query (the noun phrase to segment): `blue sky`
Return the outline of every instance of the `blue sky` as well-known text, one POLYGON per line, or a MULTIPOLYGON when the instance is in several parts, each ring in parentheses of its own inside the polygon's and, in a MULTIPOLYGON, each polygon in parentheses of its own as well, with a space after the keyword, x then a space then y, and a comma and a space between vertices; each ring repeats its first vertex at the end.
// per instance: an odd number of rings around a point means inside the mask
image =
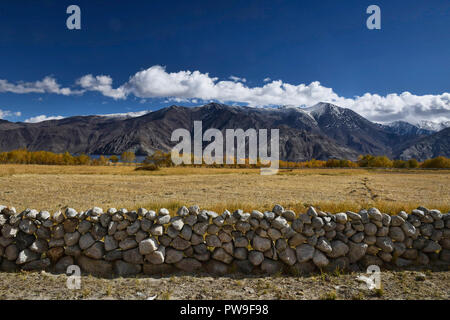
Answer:
POLYGON ((363 1, 359 0, 329 1, 168 1, 39 1, 3 0, 0 5, 0 96, 0 117, 13 121, 22 121, 38 116, 62 116, 118 113, 156 109, 173 104, 194 105, 215 101, 256 106, 285 104, 292 105, 310 105, 323 100, 351 108, 372 120, 383 122, 404 119, 412 122, 423 119, 438 121, 450 120, 450 2, 446 0, 420 1, 363 1), (66 25, 66 7, 76 3, 81 9, 81 30, 67 30, 66 25), (366 25, 366 7, 376 3, 381 9, 381 30, 367 30, 366 25))

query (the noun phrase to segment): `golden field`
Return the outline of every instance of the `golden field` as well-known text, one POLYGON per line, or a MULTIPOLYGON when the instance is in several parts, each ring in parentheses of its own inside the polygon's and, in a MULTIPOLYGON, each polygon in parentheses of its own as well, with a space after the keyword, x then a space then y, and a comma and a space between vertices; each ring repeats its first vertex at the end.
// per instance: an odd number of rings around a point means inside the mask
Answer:
POLYGON ((302 211, 310 204, 331 212, 354 210, 375 206, 384 212, 395 213, 401 210, 410 210, 420 205, 446 212, 450 212, 450 170, 366 169, 310 169, 280 170, 279 174, 271 176, 261 176, 259 169, 190 168, 163 168, 158 171, 134 171, 135 166, 59 166, 37 165, 6 165, 0 165, 0 204, 12 206, 19 210, 30 208, 41 210, 56 211, 70 206, 78 210, 84 210, 97 205, 105 209, 111 207, 132 209, 142 207, 153 210, 164 206, 174 211, 178 206, 197 204, 201 207, 220 212, 226 208, 232 210, 237 208, 266 210, 278 203, 297 212, 302 211))

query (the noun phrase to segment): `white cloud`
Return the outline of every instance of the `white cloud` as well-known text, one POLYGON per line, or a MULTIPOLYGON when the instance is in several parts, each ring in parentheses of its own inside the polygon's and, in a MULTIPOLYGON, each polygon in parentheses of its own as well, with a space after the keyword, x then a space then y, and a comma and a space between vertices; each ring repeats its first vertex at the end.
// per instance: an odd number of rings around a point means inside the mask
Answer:
POLYGON ((431 120, 439 122, 450 120, 450 93, 443 93, 439 95, 425 95, 419 96, 406 91, 400 94, 390 94, 383 96, 367 93, 352 100, 346 101, 342 103, 342 107, 347 107, 364 116, 373 121, 382 122, 389 122, 397 120, 410 121, 408 122, 415 123, 421 120, 431 120))
POLYGON ((14 85, 5 80, 0 80, 0 92, 13 92, 17 93, 42 92, 61 94, 66 95, 88 91, 96 91, 107 97, 115 99, 124 99, 131 95, 139 99, 162 98, 166 101, 174 101, 178 103, 195 101, 202 102, 216 101, 226 103, 246 104, 255 107, 277 105, 304 106, 311 106, 319 102, 328 102, 351 109, 372 121, 383 122, 388 122, 396 120, 403 120, 414 122, 421 120, 444 121, 450 121, 450 93, 445 92, 437 95, 417 95, 407 92, 389 94, 385 96, 369 93, 351 98, 340 96, 331 88, 323 86, 317 81, 306 84, 294 84, 286 83, 281 80, 275 81, 265 77, 263 86, 251 87, 245 84, 246 79, 230 75, 229 80, 221 80, 199 71, 189 71, 167 72, 164 66, 155 65, 145 70, 140 71, 130 77, 127 82, 116 88, 112 87, 113 81, 109 75, 94 76, 89 74, 77 79, 76 84, 82 89, 77 91, 61 87, 53 77, 47 77, 40 81, 30 83, 20 82, 14 85))
POLYGON ((32 93, 48 93, 66 95, 77 94, 82 92, 78 91, 73 91, 69 88, 62 88, 53 77, 48 76, 43 79, 38 81, 32 82, 19 82, 15 84, 3 79, 0 79, 0 92, 7 92, 19 94, 32 93))
POLYGON ((4 110, 0 109, 0 119, 2 119, 10 117, 19 117, 21 116, 21 112, 19 111, 17 112, 13 112, 8 110, 4 110))
POLYGON ((337 101, 342 99, 331 89, 321 86, 319 82, 313 82, 309 85, 301 84, 297 86, 285 83, 279 80, 270 82, 261 87, 249 87, 241 82, 229 81, 218 81, 218 78, 210 77, 208 73, 202 73, 198 71, 182 71, 170 73, 166 72, 165 68, 160 66, 155 66, 139 72, 130 78, 130 80, 118 89, 126 94, 132 94, 141 98, 171 98, 177 101, 183 101, 191 99, 198 99, 206 101, 213 100, 224 102, 235 102, 246 103, 252 106, 283 105, 283 104, 298 105, 311 105, 323 100, 324 97, 328 100, 337 101))
POLYGON ((32 117, 25 120, 24 122, 29 123, 36 123, 51 120, 59 120, 65 118, 62 116, 52 116, 40 115, 38 116, 32 117))
POLYGON ((242 78, 235 76, 233 76, 233 75, 229 77, 229 79, 235 82, 243 82, 245 83, 247 81, 246 78, 242 78))
POLYGON ((388 122, 401 119, 406 121, 415 122, 422 119, 438 121, 450 120, 450 93, 445 93, 438 95, 427 95, 419 96, 406 92, 399 94, 394 93, 384 96, 369 93, 351 98, 342 97, 329 88, 323 86, 317 81, 306 84, 293 85, 280 80, 272 81, 266 78, 266 84, 260 87, 250 87, 241 82, 229 81, 220 81, 214 77, 210 77, 208 73, 202 73, 198 71, 183 71, 168 73, 163 66, 154 66, 146 70, 141 71, 132 76, 129 81, 120 88, 124 90, 126 94, 132 94, 141 98, 148 98, 163 97, 173 101, 188 101, 195 98, 204 101, 235 102, 244 103, 254 107, 276 105, 311 106, 319 102, 328 102, 352 109, 371 120, 381 122, 388 122))
POLYGON ((152 112, 149 110, 145 110, 141 111, 131 112, 123 113, 105 114, 98 116, 111 117, 121 117, 130 118, 142 116, 146 114, 152 112))
POLYGON ((115 89, 112 88, 112 77, 103 75, 95 76, 88 74, 78 79, 76 83, 84 89, 91 91, 98 91, 105 96, 110 97, 116 99, 121 99, 125 98, 125 93, 122 87, 115 89))

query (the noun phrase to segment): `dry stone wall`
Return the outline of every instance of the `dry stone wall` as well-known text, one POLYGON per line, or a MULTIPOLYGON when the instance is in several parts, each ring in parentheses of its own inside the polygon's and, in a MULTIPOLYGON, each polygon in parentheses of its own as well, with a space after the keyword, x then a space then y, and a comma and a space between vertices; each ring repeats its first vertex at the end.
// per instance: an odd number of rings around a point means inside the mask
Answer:
POLYGON ((0 206, 0 269, 4 271, 27 270, 45 270, 64 273, 69 265, 77 264, 83 272, 106 277, 140 274, 166 274, 179 271, 192 272, 204 272, 221 275, 234 272, 271 274, 279 272, 308 273, 320 270, 328 271, 341 270, 363 271, 367 266, 396 267, 443 265, 450 265, 450 213, 443 214, 439 211, 420 207, 409 214, 402 212, 392 216, 381 212, 375 208, 353 212, 330 214, 311 207, 304 213, 298 214, 277 204, 270 212, 253 211, 249 213, 238 210, 221 214, 206 210, 201 210, 198 206, 182 207, 172 217, 167 209, 161 209, 157 212, 141 208, 136 211, 109 209, 105 213, 98 206, 80 213, 70 208, 52 215, 46 211, 26 210, 20 213, 11 207, 0 206))

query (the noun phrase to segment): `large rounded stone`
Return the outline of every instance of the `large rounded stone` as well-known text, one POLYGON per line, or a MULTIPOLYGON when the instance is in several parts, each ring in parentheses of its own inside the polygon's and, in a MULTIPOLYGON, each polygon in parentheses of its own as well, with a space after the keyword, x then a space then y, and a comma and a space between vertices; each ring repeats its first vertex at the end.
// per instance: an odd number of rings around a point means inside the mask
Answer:
POLYGON ((44 270, 49 268, 51 264, 50 259, 46 258, 42 259, 36 260, 23 264, 25 265, 22 265, 22 270, 29 271, 33 271, 44 270))
POLYGON ((262 252, 254 250, 253 250, 249 252, 248 256, 248 260, 255 266, 257 266, 261 264, 264 259, 264 255, 262 252))
POLYGON ((331 243, 325 238, 324 237, 320 237, 317 241, 316 246, 316 248, 325 253, 331 253, 332 251, 331 243))
POLYGON ((183 206, 179 208, 177 212, 177 215, 183 217, 188 216, 190 212, 189 211, 187 207, 183 206))
POLYGON ((180 237, 176 237, 171 243, 171 246, 176 249, 179 250, 185 250, 191 246, 191 243, 188 241, 180 237))
POLYGON ((222 245, 222 244, 218 236, 214 235, 207 235, 205 239, 207 246, 212 247, 221 247, 222 245))
POLYGON ((165 262, 165 248, 164 246, 160 246, 158 249, 151 253, 146 255, 145 258, 145 260, 153 264, 161 264, 165 262))
POLYGON ((254 249, 259 251, 263 252, 270 249, 272 244, 272 242, 270 239, 264 238, 257 236, 255 236, 252 241, 252 245, 254 249))
POLYGON ((437 242, 429 240, 426 243, 425 247, 421 250, 426 253, 431 253, 436 252, 441 250, 441 247, 437 242))
POLYGON ((68 218, 76 218, 78 215, 77 211, 75 209, 71 208, 67 208, 65 212, 65 216, 68 218))
POLYGON ((8 245, 5 249, 4 255, 7 260, 12 261, 16 260, 19 254, 19 251, 16 245, 14 244, 8 245))
POLYGON ((37 260, 40 258, 40 254, 32 251, 28 249, 23 249, 25 250, 20 251, 16 260, 16 264, 21 265, 32 261, 37 260))
POLYGON ((389 253, 393 252, 394 248, 394 245, 390 237, 377 237, 376 245, 383 251, 389 253))
POLYGON ((265 273, 269 274, 273 274, 277 273, 281 271, 283 266, 282 265, 279 261, 275 261, 271 259, 267 259, 267 257, 261 264, 261 270, 265 273))
POLYGON ((55 265, 55 271, 58 273, 66 273, 67 269, 69 266, 74 264, 74 260, 73 257, 69 256, 65 256, 58 260, 58 261, 55 265))
POLYGON ((107 235, 104 240, 105 249, 106 251, 110 251, 114 250, 118 248, 118 243, 117 241, 113 236, 107 235))
POLYGON ((321 251, 317 250, 315 250, 313 258, 313 262, 317 267, 321 268, 325 267, 329 264, 329 260, 327 258, 321 251))
POLYGON ((349 247, 343 242, 339 240, 335 240, 331 242, 332 252, 327 254, 327 255, 332 258, 337 258, 343 256, 344 256, 348 253, 349 249, 349 247))
POLYGON ((139 249, 137 248, 133 248, 135 249, 128 249, 130 250, 123 251, 123 260, 125 260, 127 262, 135 264, 142 264, 143 262, 143 256, 139 253, 139 249))
POLYGON ((66 246, 71 246, 77 244, 79 240, 81 235, 80 234, 78 231, 76 231, 72 233, 66 233, 64 236, 64 238, 66 246))
POLYGON ((368 246, 366 243, 355 243, 350 241, 349 244, 349 251, 347 255, 350 260, 350 263, 354 263, 360 260, 366 253, 368 246))
POLYGON ((280 230, 284 228, 284 227, 288 227, 289 225, 286 219, 280 216, 276 217, 271 223, 272 227, 273 227, 280 230))
POLYGON ((29 248, 30 250, 38 253, 42 253, 48 250, 48 244, 46 240, 42 239, 38 239, 34 241, 29 248))
POLYGON ((36 226, 33 221, 32 221, 28 219, 23 219, 19 224, 19 229, 25 233, 28 234, 33 234, 35 233, 37 229, 36 226))
POLYGON ((158 245, 157 241, 153 238, 149 238, 144 240, 139 243, 139 252, 143 255, 147 255, 157 250, 158 249, 158 245))
POLYGON ((165 262, 171 264, 175 263, 179 261, 183 258, 183 252, 175 249, 169 248, 166 251, 165 262))
POLYGON ((405 221, 405 223, 401 225, 401 227, 407 237, 414 237, 416 232, 416 228, 408 221, 405 221))
POLYGON ((86 249, 92 245, 93 245, 95 241, 93 237, 90 233, 86 233, 88 234, 85 234, 80 237, 79 244, 81 250, 85 250, 86 249))
POLYGON ((3 237, 8 238, 12 238, 16 237, 17 234, 19 230, 18 228, 14 227, 9 224, 5 224, 2 228, 2 233, 3 237))
POLYGON ((377 221, 382 221, 383 216, 382 215, 380 211, 376 208, 370 208, 368 211, 368 215, 370 219, 377 221))
POLYGON ((295 264, 297 260, 296 257, 296 253, 294 249, 290 248, 286 248, 286 249, 280 252, 279 255, 280 260, 281 260, 286 264, 291 266, 295 264))
POLYGON ((78 226, 79 222, 79 220, 77 219, 68 219, 64 221, 63 226, 65 232, 75 232, 78 226))
POLYGON ((193 272, 198 270, 201 269, 202 266, 201 262, 200 262, 195 259, 191 258, 183 258, 183 259, 176 263, 175 264, 176 267, 181 270, 187 272, 193 272))
POLYGON ((105 251, 104 250, 104 244, 101 242, 98 241, 94 243, 94 244, 84 251, 84 254, 88 257, 94 259, 101 259, 103 256, 105 251))
POLYGON ((139 245, 138 244, 135 239, 134 237, 128 237, 119 242, 119 246, 122 250, 126 250, 130 249, 135 248, 139 245))
POLYGON ((376 235, 377 231, 377 226, 375 224, 371 223, 368 223, 364 225, 364 230, 365 234, 369 236, 373 236, 376 235))
POLYGON ((107 277, 111 275, 113 271, 113 268, 112 263, 102 260, 91 259, 82 255, 77 259, 77 263, 81 268, 84 272, 97 276, 107 277))
POLYGON ((229 254, 222 248, 216 248, 213 253, 212 256, 213 259, 220 261, 224 263, 229 264, 232 262, 233 258, 230 254, 229 254))
POLYGON ((181 231, 184 225, 184 223, 182 217, 173 217, 171 220, 171 225, 175 230, 180 231, 181 231))
POLYGON ((274 241, 275 241, 280 238, 282 237, 282 235, 281 233, 278 229, 270 228, 269 229, 267 232, 268 236, 274 241))
POLYGON ((403 231, 400 227, 396 226, 398 227, 391 227, 389 231, 389 236, 392 240, 400 242, 403 242, 405 238, 405 235, 403 231))
POLYGON ((53 247, 46 252, 46 256, 50 258, 52 262, 52 263, 56 263, 64 254, 65 251, 63 247, 53 247))
POLYGON ((312 259, 314 255, 315 248, 312 246, 308 244, 303 244, 301 245, 296 247, 296 251, 297 261, 301 263, 312 259))
POLYGON ((346 213, 336 213, 335 216, 336 222, 342 224, 343 224, 347 223, 348 219, 346 213))

